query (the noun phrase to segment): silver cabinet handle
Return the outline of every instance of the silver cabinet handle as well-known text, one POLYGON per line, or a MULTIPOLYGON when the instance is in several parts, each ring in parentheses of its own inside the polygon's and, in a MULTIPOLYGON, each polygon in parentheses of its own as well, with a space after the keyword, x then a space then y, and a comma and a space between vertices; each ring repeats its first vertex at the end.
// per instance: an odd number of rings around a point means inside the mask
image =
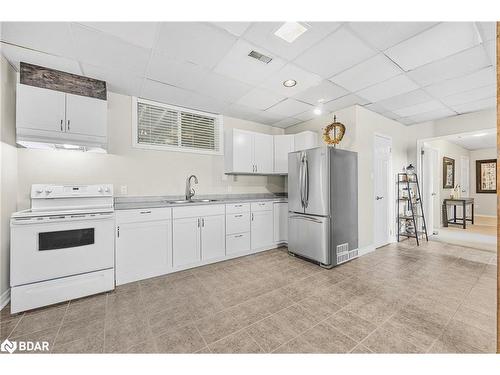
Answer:
POLYGON ((234 217, 243 217, 243 215, 241 214, 237 215, 234 215, 234 217))
POLYGON ((201 221, 202 223, 202 227, 204 227, 204 218, 202 218, 201 221))
POLYGON ((60 130, 63 131, 63 121, 61 118, 60 125, 60 130))
POLYGON ((234 205, 234 207, 242 207, 242 204, 236 204, 238 205, 234 205))
POLYGON ((376 200, 380 200, 384 198, 383 196, 376 196, 376 200))
POLYGON ((252 213, 251 216, 251 220, 254 221, 254 213, 252 213))
POLYGON ((198 218, 197 221, 197 226, 200 227, 200 218, 198 218))
POLYGON ((243 236, 243 234, 238 234, 240 235, 235 235, 234 238, 244 237, 243 236))
POLYGON ((69 132, 70 128, 70 120, 67 120, 67 129, 69 132))
POLYGON ((140 214, 151 214, 151 211, 141 211, 140 214))

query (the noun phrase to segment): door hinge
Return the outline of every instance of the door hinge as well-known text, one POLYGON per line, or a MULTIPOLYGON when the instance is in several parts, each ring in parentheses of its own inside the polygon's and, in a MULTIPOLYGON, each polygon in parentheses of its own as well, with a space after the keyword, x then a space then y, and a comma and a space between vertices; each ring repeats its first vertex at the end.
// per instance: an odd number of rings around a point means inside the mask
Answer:
POLYGON ((118 225, 117 230, 117 236, 119 239, 120 235, 120 228, 118 225))

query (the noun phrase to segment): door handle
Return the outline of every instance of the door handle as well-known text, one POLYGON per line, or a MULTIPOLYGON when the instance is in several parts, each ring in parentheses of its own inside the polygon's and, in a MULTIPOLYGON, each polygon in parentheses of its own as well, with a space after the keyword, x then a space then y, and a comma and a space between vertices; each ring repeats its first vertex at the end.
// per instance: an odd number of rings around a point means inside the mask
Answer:
POLYGON ((251 220, 254 221, 254 213, 252 213, 251 216, 251 220))
POLYGON ((290 216, 290 219, 297 219, 311 221, 313 222, 322 224, 323 222, 320 220, 316 219, 312 217, 309 217, 297 215, 292 215, 294 216, 290 216))
POLYGON ((200 227, 200 218, 198 218, 197 221, 197 226, 200 227))
POLYGON ((305 164, 304 179, 305 186, 304 199, 304 204, 307 209, 308 205, 309 187, 309 181, 308 164, 307 157, 305 157, 305 161, 304 166, 305 164))
POLYGON ((67 120, 67 129, 69 132, 70 128, 70 120, 67 120))
POLYGON ((204 218, 201 219, 202 227, 204 227, 204 218))
POLYGON ((380 200, 384 198, 383 196, 376 196, 376 200, 380 200))
POLYGON ((141 211, 140 214, 151 214, 151 211, 141 211))

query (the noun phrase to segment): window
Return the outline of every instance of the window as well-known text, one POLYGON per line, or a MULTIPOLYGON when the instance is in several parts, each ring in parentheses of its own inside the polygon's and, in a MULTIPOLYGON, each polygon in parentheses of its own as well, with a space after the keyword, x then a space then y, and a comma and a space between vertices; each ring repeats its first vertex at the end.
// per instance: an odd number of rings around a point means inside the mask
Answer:
POLYGON ((214 154, 222 155, 222 119, 220 115, 203 112, 146 100, 137 98, 133 104, 134 109, 133 114, 134 119, 133 132, 133 146, 140 148, 214 154))

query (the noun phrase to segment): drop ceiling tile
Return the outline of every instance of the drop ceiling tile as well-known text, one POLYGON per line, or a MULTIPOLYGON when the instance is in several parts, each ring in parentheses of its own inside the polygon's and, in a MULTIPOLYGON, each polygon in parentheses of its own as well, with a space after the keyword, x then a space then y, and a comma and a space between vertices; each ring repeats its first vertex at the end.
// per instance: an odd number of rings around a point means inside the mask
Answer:
POLYGON ((147 79, 145 79, 143 85, 141 97, 152 100, 167 104, 182 106, 186 106, 187 99, 192 95, 192 92, 158 82, 147 79))
POLYGON ((374 112, 376 112, 382 114, 387 112, 388 111, 387 108, 384 107, 378 103, 372 103, 364 106, 364 108, 368 109, 374 112))
POLYGON ((71 28, 75 42, 75 47, 77 58, 81 62, 108 69, 116 69, 125 70, 140 76, 144 75, 150 54, 150 50, 133 45, 113 36, 108 35, 80 25, 72 24, 71 28))
POLYGON ((275 31, 283 25, 283 22, 254 22, 244 35, 245 39, 268 50, 274 54, 290 61, 294 59, 307 49, 340 27, 340 23, 334 22, 302 22, 301 24, 307 27, 307 31, 298 37, 294 42, 290 43, 274 35, 275 31))
POLYGON ((273 106, 265 111, 268 112, 279 115, 290 117, 292 117, 309 109, 313 107, 308 104, 301 102, 289 98, 273 106))
POLYGON ((283 119, 283 116, 273 115, 264 111, 258 111, 248 116, 248 120, 256 122, 262 124, 271 125, 277 122, 278 120, 283 119))
POLYGON ((407 118, 399 118, 397 121, 402 124, 407 125, 407 126, 417 124, 409 117, 405 117, 407 118))
POLYGON ((484 44, 484 48, 488 57, 490 64, 496 67, 496 43, 495 39, 484 44))
POLYGON ((307 121, 317 116, 313 113, 313 109, 310 109, 306 111, 297 115, 294 115, 294 118, 298 119, 304 122, 305 121, 307 121))
POLYGON ((496 39, 496 22, 476 22, 477 25, 484 42, 496 39))
POLYGON ((344 27, 342 27, 325 38, 299 56, 295 61, 296 64, 307 70, 311 71, 320 75, 324 78, 329 78, 338 73, 376 54, 376 51, 369 47, 361 40, 350 32, 344 27))
POLYGON ((285 99, 286 97, 271 91, 258 88, 254 88, 245 95, 239 99, 236 103, 249 107, 254 108, 261 110, 264 110, 272 106, 285 99))
POLYGON ((358 35, 372 46, 380 50, 384 50, 417 34, 431 27, 437 23, 429 22, 352 22, 348 25, 358 35))
POLYGON ((441 98, 442 102, 450 106, 454 106, 471 102, 477 101, 491 97, 496 96, 496 83, 490 85, 455 94, 441 98))
POLYGON ((456 112, 453 111, 447 108, 441 108, 443 109, 439 109, 432 111, 423 113, 412 116, 410 118, 413 122, 418 123, 435 120, 456 115, 456 112))
POLYGON ((119 38, 127 42, 137 46, 149 49, 153 48, 157 31, 158 23, 154 22, 81 22, 80 24, 119 38))
POLYGON ((229 102, 235 102, 251 90, 252 87, 246 83, 211 72, 207 72, 197 85, 194 90, 199 93, 205 95, 221 100, 229 102))
POLYGON ((157 41, 154 47, 155 50, 162 51, 173 60, 188 61, 209 68, 213 68, 232 47, 236 40, 236 37, 213 25, 200 22, 162 22, 160 28, 157 41))
POLYGON ((393 112, 398 115, 402 117, 408 117, 423 113, 432 111, 445 108, 439 101, 435 100, 431 100, 426 102, 407 107, 395 110, 393 112))
POLYGON ((301 120, 294 118, 284 118, 286 119, 281 120, 278 122, 272 124, 273 126, 282 128, 286 128, 297 124, 302 122, 301 120))
POLYGON ((354 66, 331 78, 329 80, 353 92, 355 92, 372 85, 386 80, 403 72, 395 64, 383 54, 379 54, 354 66))
POLYGON ((426 87, 425 90, 435 97, 440 98, 445 97, 450 95, 493 84, 496 82, 496 74, 493 67, 488 67, 468 75, 448 80, 426 87))
POLYGON ((74 58, 76 52, 71 35, 70 23, 64 22, 2 22, 2 41, 8 42, 18 46, 33 49, 38 51, 69 58, 74 58))
POLYGON ((24 62, 45 67, 79 75, 83 75, 80 66, 77 61, 44 53, 39 52, 32 50, 2 43, 0 44, 1 52, 10 63, 19 71, 19 63, 24 62))
POLYGON ((262 88, 268 89, 287 97, 292 97, 314 86, 317 86, 322 80, 320 76, 306 71, 292 64, 288 64, 272 75, 260 84, 261 89, 262 88), (290 79, 293 79, 297 81, 296 85, 292 87, 284 87, 283 82, 290 79))
POLYGON ((390 111, 385 112, 381 113, 381 115, 387 118, 398 121, 401 117, 398 115, 390 111))
POLYGON ((377 103, 391 111, 402 108, 411 106, 425 102, 430 101, 433 99, 428 93, 421 89, 416 90, 399 95, 394 96, 377 103))
POLYGON ((494 108, 496 105, 496 96, 492 96, 494 97, 487 98, 472 102, 451 106, 451 108, 460 114, 465 113, 479 111, 484 110, 490 108, 494 108))
POLYGON ((426 64, 446 57, 477 45, 481 41, 473 22, 443 22, 415 36, 392 47, 385 51, 388 56, 400 66, 407 71, 426 64))
POLYGON ((481 45, 470 49, 418 68, 407 73, 413 80, 423 86, 468 74, 491 65, 485 50, 481 45))
POLYGON ((236 79, 246 83, 255 85, 260 83, 275 73, 286 64, 282 59, 275 57, 266 50, 255 46, 245 41, 240 39, 236 43, 230 51, 222 59, 217 65, 214 70, 216 73, 236 79), (266 64, 247 55, 253 50, 262 53, 267 56, 272 57, 272 61, 266 64))
POLYGON ((244 34, 245 31, 247 30, 251 23, 249 22, 213 22, 213 24, 217 26, 238 37, 244 34))
POLYGON ((296 95, 295 98, 313 105, 317 105, 320 101, 327 102, 348 94, 349 92, 343 88, 327 80, 323 80, 320 84, 312 87, 296 95))
POLYGON ((365 105, 369 103, 367 100, 358 96, 353 94, 350 94, 334 100, 329 102, 325 103, 323 107, 325 111, 335 111, 352 106, 357 104, 360 105, 365 105))
POLYGON ((107 87, 109 91, 121 94, 133 96, 141 96, 141 90, 144 79, 141 77, 135 77, 132 73, 115 69, 106 69, 86 64, 82 64, 83 73, 85 76, 106 81, 107 87))
POLYGON ((182 106, 184 107, 196 110, 219 114, 222 113, 228 106, 230 104, 222 100, 207 96, 195 93, 193 93, 184 99, 182 106))
POLYGON ((388 80, 369 87, 356 93, 359 94, 358 95, 372 102, 378 102, 388 98, 408 92, 412 91, 420 87, 410 79, 403 74, 401 74, 388 80))

